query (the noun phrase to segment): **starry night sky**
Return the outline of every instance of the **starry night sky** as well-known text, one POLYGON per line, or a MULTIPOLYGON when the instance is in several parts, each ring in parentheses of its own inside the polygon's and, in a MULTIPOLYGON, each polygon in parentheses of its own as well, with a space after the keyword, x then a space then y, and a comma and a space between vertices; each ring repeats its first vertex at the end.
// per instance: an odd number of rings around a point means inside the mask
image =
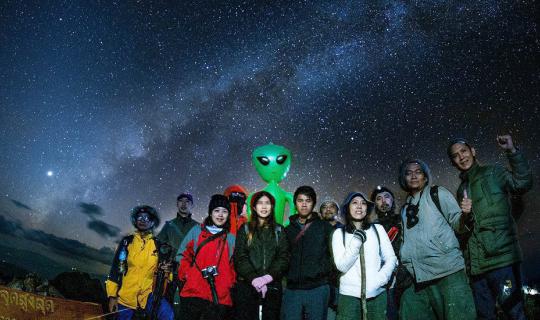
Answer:
POLYGON ((472 141, 482 162, 507 164, 495 141, 496 134, 511 132, 517 145, 526 153, 534 172, 535 187, 526 197, 526 213, 519 223, 526 259, 540 266, 538 229, 540 168, 539 55, 538 26, 533 15, 539 10, 532 1, 502 3, 496 0, 455 2, 447 1, 159 1, 6 1, 0 2, 0 213, 5 219, 19 221, 23 226, 75 239, 95 247, 112 247, 120 235, 130 232, 129 209, 140 203, 156 206, 165 220, 174 217, 176 195, 189 190, 195 197, 195 214, 198 219, 206 215, 209 196, 233 184, 242 184, 252 191, 265 187, 250 162, 252 148, 271 142, 285 146, 293 152, 292 168, 282 186, 290 192, 303 183, 315 186, 321 200, 330 197, 341 202, 348 190, 370 191, 379 183, 398 191, 397 170, 401 160, 416 156, 430 163, 437 184, 456 190, 458 173, 450 164, 445 152, 449 138, 466 137, 472 141))

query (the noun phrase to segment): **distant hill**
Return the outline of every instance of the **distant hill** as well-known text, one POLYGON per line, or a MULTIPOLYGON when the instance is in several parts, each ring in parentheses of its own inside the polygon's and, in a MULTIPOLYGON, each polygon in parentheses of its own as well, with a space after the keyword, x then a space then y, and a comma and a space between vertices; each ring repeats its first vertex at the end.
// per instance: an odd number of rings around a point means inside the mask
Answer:
POLYGON ((98 249, 89 246, 76 240, 66 238, 62 238, 52 234, 46 233, 40 230, 30 229, 25 229, 19 221, 10 220, 0 215, 0 234, 9 235, 20 239, 24 239, 39 243, 45 246, 50 250, 53 250, 61 254, 75 255, 108 264, 112 261, 114 253, 112 249, 105 247, 98 249))
POLYGON ((9 220, 0 215, 0 275, 15 274, 18 269, 24 269, 30 272, 37 272, 42 277, 50 279, 62 272, 77 270, 88 273, 96 277, 104 279, 109 270, 114 254, 113 250, 109 248, 96 249, 78 241, 60 237, 37 230, 24 228, 19 221, 9 220))

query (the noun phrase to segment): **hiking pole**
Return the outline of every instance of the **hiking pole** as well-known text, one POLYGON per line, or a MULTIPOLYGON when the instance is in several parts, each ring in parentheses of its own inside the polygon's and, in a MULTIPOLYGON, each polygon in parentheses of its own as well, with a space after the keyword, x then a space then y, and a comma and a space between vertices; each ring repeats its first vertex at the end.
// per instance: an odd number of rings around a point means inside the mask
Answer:
POLYGON ((162 263, 158 264, 158 269, 156 273, 155 284, 154 289, 152 293, 152 300, 150 316, 150 320, 157 319, 158 311, 165 291, 167 286, 166 284, 171 270, 167 270, 162 267, 164 265, 168 265, 172 264, 172 247, 167 244, 161 244, 158 253, 158 261, 162 261, 162 263))
POLYGON ((127 309, 124 309, 108 313, 93 317, 83 319, 85 320, 89 320, 98 319, 111 315, 126 311, 131 309, 125 308, 127 309))
POLYGON ((360 251, 361 274, 361 298, 362 316, 362 320, 367 320, 367 311, 366 290, 366 273, 365 262, 364 249, 364 245, 362 245, 360 251))

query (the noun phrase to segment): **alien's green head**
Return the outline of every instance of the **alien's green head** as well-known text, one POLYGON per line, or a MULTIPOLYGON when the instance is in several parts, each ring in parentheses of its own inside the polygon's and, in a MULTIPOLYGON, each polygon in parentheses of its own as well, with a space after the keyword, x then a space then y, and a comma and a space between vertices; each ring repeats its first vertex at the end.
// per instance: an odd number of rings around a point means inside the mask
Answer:
POLYGON ((268 183, 274 181, 277 183, 281 182, 286 176, 290 168, 290 166, 292 155, 290 151, 284 147, 270 143, 266 145, 258 147, 252 152, 252 161, 258 173, 263 180, 268 183))

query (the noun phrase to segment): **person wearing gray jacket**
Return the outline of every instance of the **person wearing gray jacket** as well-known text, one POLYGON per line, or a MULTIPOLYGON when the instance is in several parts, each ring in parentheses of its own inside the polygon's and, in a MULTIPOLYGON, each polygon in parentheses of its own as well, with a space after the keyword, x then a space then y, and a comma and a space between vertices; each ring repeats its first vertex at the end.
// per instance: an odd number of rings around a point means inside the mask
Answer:
POLYGON ((405 204, 402 208, 401 214, 403 225, 403 241, 400 252, 401 261, 411 275, 414 285, 406 289, 402 295, 400 307, 400 319, 476 319, 476 313, 471 289, 468 284, 466 275, 464 270, 465 264, 456 234, 463 232, 462 212, 453 195, 443 187, 433 187, 437 190, 439 206, 432 196, 431 175, 428 167, 422 160, 406 160, 401 166, 399 174, 399 182, 402 189, 408 193, 405 204))

